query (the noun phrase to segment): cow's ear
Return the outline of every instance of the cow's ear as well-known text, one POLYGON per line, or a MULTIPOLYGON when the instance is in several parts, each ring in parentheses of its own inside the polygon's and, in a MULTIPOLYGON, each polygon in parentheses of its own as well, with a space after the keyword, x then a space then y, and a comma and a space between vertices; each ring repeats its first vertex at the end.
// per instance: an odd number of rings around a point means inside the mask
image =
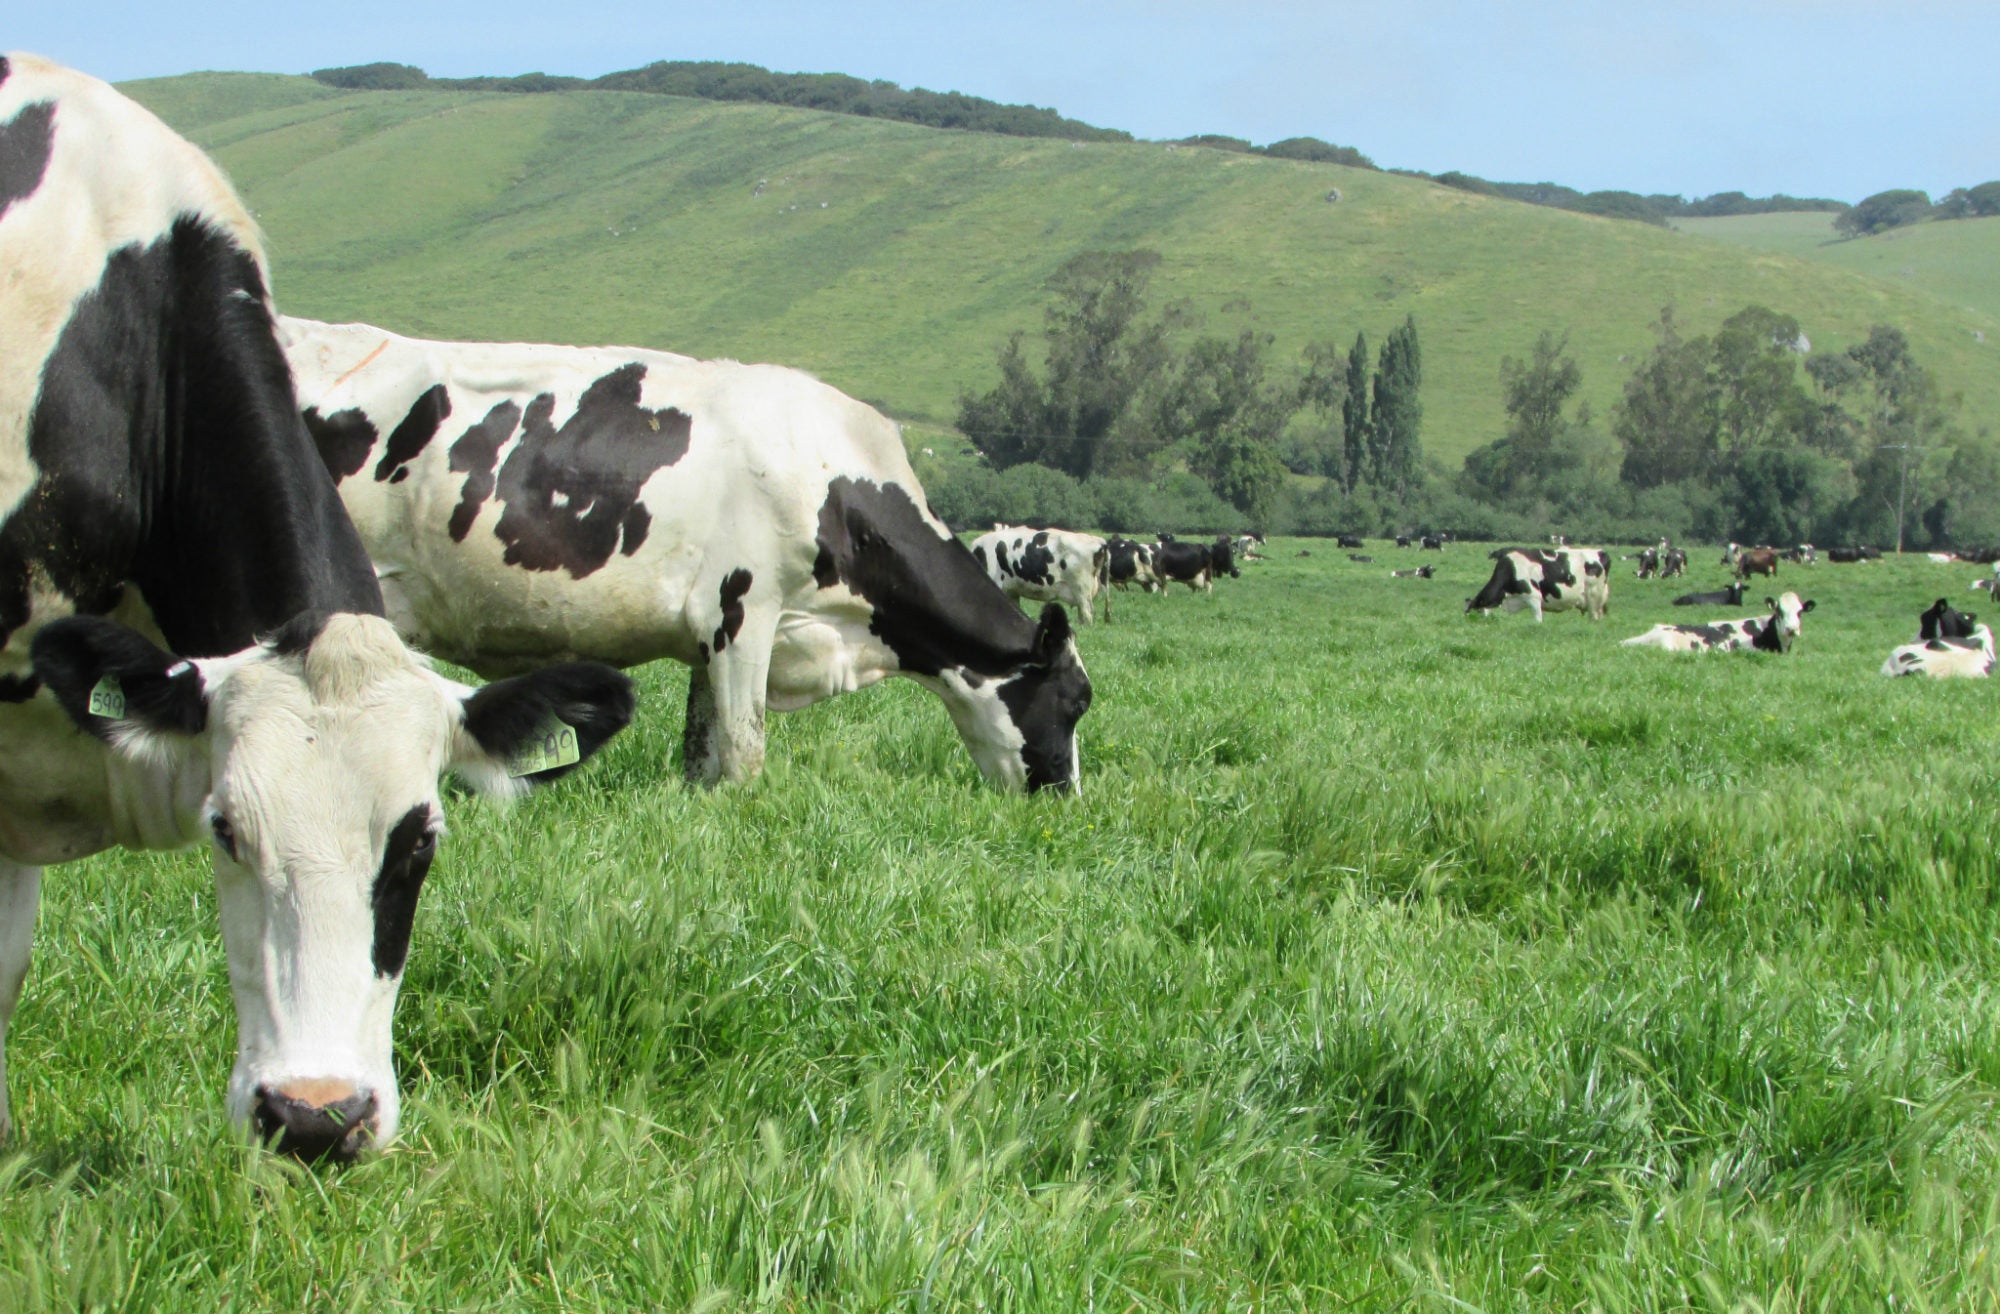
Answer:
POLYGON ((599 663, 579 662, 552 666, 524 676, 492 682, 474 691, 452 685, 463 714, 450 768, 478 792, 503 797, 515 796, 534 786, 558 779, 585 761, 629 723, 636 707, 632 681, 619 671, 599 663))
POLYGON ((1777 609, 1778 603, 1776 598, 1767 596, 1765 605, 1770 608, 1777 609))
POLYGON ((1042 610, 1033 642, 1033 664, 1045 666, 1053 665, 1059 660, 1072 635, 1071 623, 1064 607, 1058 603, 1048 603, 1042 610))
POLYGON ((36 634, 31 647, 32 668, 76 726, 132 757, 141 757, 184 744, 206 729, 209 692, 201 666, 163 650, 132 629, 101 617, 77 616, 51 621, 36 634))
POLYGON ((1812 611, 1816 605, 1815 600, 1806 600, 1801 608, 1801 614, 1812 611))

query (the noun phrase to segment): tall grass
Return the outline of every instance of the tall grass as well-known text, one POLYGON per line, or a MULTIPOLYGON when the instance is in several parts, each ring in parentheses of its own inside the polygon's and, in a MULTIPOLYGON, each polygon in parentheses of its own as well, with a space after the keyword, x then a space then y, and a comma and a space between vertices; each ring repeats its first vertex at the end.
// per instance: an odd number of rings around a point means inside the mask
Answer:
POLYGON ((754 787, 695 795, 675 784, 681 673, 648 670, 641 722, 583 774, 501 815, 461 799, 420 914, 398 1026, 407 1129, 397 1149, 350 1171, 307 1172, 235 1143, 220 1115, 232 1024, 208 875, 199 858, 108 855, 50 875, 35 971, 9 1043, 20 1138, 0 1161, 0 1308, 741 1309, 1951 1309, 1996 1302, 1993 1096, 2000 1083, 1992 687, 1881 681, 1873 670, 1931 597, 1961 590, 1971 571, 1903 561, 1784 577, 1819 602, 1793 655, 1682 657, 1615 646, 1657 618, 1680 584, 1618 580, 1611 621, 1461 618, 1484 557, 1455 548, 1436 581, 1394 581, 1319 544, 1284 543, 1210 597, 1131 598, 1082 638, 1095 685, 1080 798, 1006 798, 986 792, 934 699, 900 682, 775 721, 768 775, 754 787))

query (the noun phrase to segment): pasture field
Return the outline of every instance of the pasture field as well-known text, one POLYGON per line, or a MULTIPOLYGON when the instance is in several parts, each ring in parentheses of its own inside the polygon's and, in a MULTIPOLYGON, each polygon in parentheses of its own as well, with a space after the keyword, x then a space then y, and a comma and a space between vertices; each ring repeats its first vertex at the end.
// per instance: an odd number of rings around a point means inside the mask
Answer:
POLYGON ((1160 252, 1154 302, 1184 299, 1222 337, 1250 326, 1275 335, 1274 366, 1290 370, 1307 342, 1367 335, 1373 349, 1410 314, 1418 321, 1424 358, 1425 449, 1450 467, 1505 430, 1500 359, 1527 355, 1541 331, 1567 332, 1585 378, 1579 398, 1607 415, 1669 301, 1685 333, 1706 332, 1752 302, 1797 315, 1819 351, 1862 341, 1873 323, 1895 323, 1978 424, 2000 411, 2000 307, 1971 310, 1899 284, 1800 258, 1688 238, 1656 227, 1477 196, 1401 175, 1156 143, 1078 143, 959 132, 789 108, 630 93, 338 92, 303 77, 202 73, 124 86, 228 169, 268 235, 278 303, 293 315, 365 320, 422 337, 645 345, 691 354, 792 363, 902 419, 951 423, 960 390, 993 385, 996 351, 1012 331, 1040 329, 1049 274, 1082 251, 1144 247, 1160 252))
MULTIPOLYGON (((1831 227, 1832 216, 1821 213, 1792 213, 1676 221, 1675 227, 1699 235, 1755 249, 1778 252, 1918 289, 1956 307, 1972 308, 1987 316, 2000 315, 2000 217, 1923 223, 1855 239, 1839 239, 1831 227)), ((1996 335, 1981 328, 1991 343, 1996 335)))
POLYGON ((1972 568, 1913 560, 1782 572, 1816 607, 1793 654, 1680 656, 1617 647, 1723 573, 1703 548, 1687 581, 1634 581, 1620 562, 1609 621, 1460 616, 1488 565, 1480 548, 1455 544, 1434 582, 1389 580, 1389 566, 1440 558, 1371 544, 1376 565, 1294 539, 1209 596, 1123 597, 1081 640, 1095 684, 1081 797, 1000 797, 984 789, 935 699, 904 681, 776 720, 767 777, 752 787, 695 795, 676 783, 683 673, 647 671, 640 722, 580 776, 503 814, 462 799, 420 911, 398 1025, 407 1130, 396 1150, 347 1171, 306 1171, 232 1142, 220 1113, 233 1026, 206 855, 105 856, 50 874, 30 989, 8 1039, 20 1140, 0 1156, 0 1309, 732 1310, 1951 1309, 2000 1302, 1994 1100, 2000 1085, 2000 898, 1994 685, 1881 680, 1875 669, 1937 595, 1985 611, 1972 568))

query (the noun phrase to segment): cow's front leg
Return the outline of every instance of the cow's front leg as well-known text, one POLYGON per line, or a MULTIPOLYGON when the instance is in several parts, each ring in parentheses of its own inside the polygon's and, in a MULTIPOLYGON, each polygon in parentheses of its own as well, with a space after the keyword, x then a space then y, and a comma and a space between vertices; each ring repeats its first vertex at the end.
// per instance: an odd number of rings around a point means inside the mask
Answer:
POLYGON ((6 1081, 5 1043, 8 1024, 18 1001, 30 961, 32 942, 38 912, 41 869, 0 861, 0 1138, 5 1138, 11 1127, 6 1081))
POLYGON ((761 773, 765 752, 765 722, 768 684, 776 617, 748 611, 733 637, 708 652, 705 663, 698 665, 691 676, 684 743, 685 775, 690 782, 710 786, 724 781, 739 783, 755 779, 761 773))

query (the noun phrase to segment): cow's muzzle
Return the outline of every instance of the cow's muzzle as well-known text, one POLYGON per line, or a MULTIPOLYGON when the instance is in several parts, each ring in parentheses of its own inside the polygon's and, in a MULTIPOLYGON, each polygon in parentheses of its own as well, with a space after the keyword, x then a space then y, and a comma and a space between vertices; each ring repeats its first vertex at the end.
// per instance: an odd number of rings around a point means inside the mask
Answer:
POLYGON ((258 1086, 252 1117, 259 1138, 280 1152, 308 1162, 352 1162, 374 1142, 379 1102, 372 1092, 358 1091, 351 1084, 326 1081, 301 1081, 278 1087, 258 1086))

